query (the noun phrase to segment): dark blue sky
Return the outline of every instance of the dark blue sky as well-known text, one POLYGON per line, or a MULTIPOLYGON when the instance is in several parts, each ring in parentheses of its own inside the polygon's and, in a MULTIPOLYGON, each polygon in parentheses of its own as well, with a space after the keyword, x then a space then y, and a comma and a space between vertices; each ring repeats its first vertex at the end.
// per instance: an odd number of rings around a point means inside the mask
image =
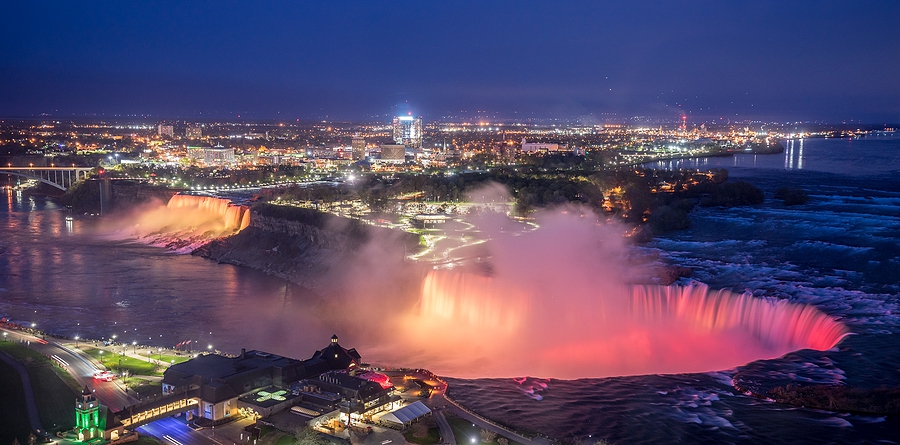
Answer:
POLYGON ((151 114, 156 117, 211 118, 215 117, 364 119, 393 113, 400 103, 431 120, 481 110, 507 117, 600 117, 604 113, 666 117, 686 113, 693 118, 772 118, 796 120, 861 120, 874 123, 900 120, 900 1, 706 1, 612 2, 590 1, 434 1, 136 2, 46 2, 22 0, 2 2, 0 16, 0 115, 151 114))

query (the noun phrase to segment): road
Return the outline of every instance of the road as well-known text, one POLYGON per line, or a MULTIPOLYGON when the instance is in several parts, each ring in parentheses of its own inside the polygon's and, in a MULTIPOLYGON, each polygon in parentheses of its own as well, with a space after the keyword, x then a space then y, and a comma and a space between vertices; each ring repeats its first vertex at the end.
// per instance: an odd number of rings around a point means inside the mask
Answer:
MULTIPOLYGON (((225 445, 225 442, 215 441, 196 431, 188 427, 181 417, 168 417, 137 428, 138 433, 149 435, 155 437, 167 445, 225 445)), ((228 445, 233 445, 229 440, 228 445)))
POLYGON ((244 427, 255 422, 250 419, 244 419, 214 428, 207 428, 200 430, 195 430, 187 426, 184 416, 165 418, 137 428, 138 433, 155 437, 167 445, 229 445, 246 444, 249 440, 249 434, 242 431, 244 427))
POLYGON ((120 410, 126 406, 137 403, 137 399, 127 395, 118 381, 104 382, 93 379, 93 374, 98 370, 95 366, 80 354, 52 341, 47 341, 23 332, 3 329, 9 341, 21 341, 30 348, 46 356, 53 358, 65 368, 82 388, 86 386, 90 389, 102 404, 107 406, 114 411, 120 410))

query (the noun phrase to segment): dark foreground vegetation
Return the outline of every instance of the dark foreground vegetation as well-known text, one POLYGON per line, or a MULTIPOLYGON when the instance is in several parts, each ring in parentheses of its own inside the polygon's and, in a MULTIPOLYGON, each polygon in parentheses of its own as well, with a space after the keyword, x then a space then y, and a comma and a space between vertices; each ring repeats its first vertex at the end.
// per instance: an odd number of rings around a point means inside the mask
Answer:
POLYGON ((49 359, 37 352, 15 343, 0 340, 0 350, 7 353, 25 366, 31 380, 40 419, 41 425, 52 433, 58 431, 74 428, 73 403, 80 391, 76 391, 77 384, 68 373, 60 370, 49 359))

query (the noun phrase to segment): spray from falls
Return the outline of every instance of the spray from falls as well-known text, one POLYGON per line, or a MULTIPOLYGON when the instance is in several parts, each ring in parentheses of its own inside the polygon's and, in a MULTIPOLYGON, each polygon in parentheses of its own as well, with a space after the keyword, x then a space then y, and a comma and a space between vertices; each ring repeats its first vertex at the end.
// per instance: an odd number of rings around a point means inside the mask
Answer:
POLYGON ((399 349, 436 373, 458 377, 505 377, 532 376, 570 379, 645 374, 701 372, 728 369, 761 359, 775 358, 799 349, 827 350, 835 346, 849 331, 843 324, 813 306, 772 298, 763 298, 721 290, 712 290, 699 282, 687 286, 633 285, 647 280, 646 264, 631 260, 634 250, 623 237, 624 228, 599 222, 583 209, 568 208, 537 215, 538 230, 522 234, 491 233, 486 260, 490 263, 489 274, 442 269, 430 270, 424 279, 418 304, 404 318, 399 349))
POLYGON ((188 253, 212 239, 234 234, 250 225, 250 210, 248 206, 236 204, 226 198, 207 196, 176 194, 164 205, 150 206, 133 215, 107 222, 104 230, 114 233, 116 237, 137 238, 148 244, 164 247, 183 253, 188 253))

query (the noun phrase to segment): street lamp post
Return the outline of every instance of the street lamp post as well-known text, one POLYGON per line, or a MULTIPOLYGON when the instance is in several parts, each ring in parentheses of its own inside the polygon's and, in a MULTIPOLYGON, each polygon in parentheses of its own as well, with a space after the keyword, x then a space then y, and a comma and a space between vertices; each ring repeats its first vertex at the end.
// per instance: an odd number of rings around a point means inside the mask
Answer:
POLYGON ((138 342, 134 341, 132 342, 133 348, 133 353, 136 354, 136 343, 138 342))
POLYGON ((75 336, 74 338, 76 342, 76 349, 78 349, 78 344, 79 336, 75 336))

